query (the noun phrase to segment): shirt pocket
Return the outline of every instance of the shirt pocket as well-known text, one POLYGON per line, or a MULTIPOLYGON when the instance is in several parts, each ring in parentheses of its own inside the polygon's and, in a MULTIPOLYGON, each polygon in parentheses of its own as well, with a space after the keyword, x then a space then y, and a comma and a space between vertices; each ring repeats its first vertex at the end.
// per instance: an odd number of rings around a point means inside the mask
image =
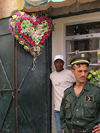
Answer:
POLYGON ((72 118, 71 111, 71 104, 69 103, 67 103, 65 107, 65 116, 67 119, 71 119, 72 118))
POLYGON ((84 104, 85 114, 86 117, 89 117, 94 118, 96 115, 96 103, 92 102, 88 102, 84 104))

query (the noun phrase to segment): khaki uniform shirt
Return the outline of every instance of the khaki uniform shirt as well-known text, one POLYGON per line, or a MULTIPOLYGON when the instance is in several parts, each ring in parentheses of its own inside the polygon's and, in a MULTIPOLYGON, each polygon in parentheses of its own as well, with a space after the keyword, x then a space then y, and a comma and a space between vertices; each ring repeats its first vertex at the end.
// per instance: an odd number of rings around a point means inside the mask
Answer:
POLYGON ((75 84, 67 89, 64 93, 64 98, 62 100, 60 111, 60 116, 61 128, 65 128, 65 133, 69 133, 69 126, 71 129, 80 130, 85 130, 90 132, 92 131, 94 126, 99 124, 100 122, 100 89, 99 85, 97 86, 87 81, 87 82, 84 87, 79 96, 77 98, 76 96, 73 89, 75 84))

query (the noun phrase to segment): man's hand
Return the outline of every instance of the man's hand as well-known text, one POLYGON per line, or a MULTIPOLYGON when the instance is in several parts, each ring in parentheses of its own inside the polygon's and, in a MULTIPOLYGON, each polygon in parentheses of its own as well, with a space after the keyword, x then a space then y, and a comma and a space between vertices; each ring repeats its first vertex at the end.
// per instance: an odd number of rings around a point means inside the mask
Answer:
POLYGON ((93 129, 95 129, 91 132, 94 133, 100 133, 100 126, 96 125, 93 129))
POLYGON ((64 129, 62 129, 62 133, 64 133, 64 129))

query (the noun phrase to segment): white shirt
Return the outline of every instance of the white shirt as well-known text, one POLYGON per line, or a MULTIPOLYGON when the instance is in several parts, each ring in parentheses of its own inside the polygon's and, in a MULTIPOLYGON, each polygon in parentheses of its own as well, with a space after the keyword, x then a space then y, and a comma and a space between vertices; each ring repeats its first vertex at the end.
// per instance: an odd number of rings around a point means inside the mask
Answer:
POLYGON ((63 70, 59 72, 55 71, 50 74, 50 78, 52 82, 52 84, 54 91, 54 102, 55 106, 54 110, 60 111, 60 107, 62 99, 64 92, 64 90, 71 86, 75 81, 75 78, 71 71, 72 70, 63 69, 65 70, 63 70))

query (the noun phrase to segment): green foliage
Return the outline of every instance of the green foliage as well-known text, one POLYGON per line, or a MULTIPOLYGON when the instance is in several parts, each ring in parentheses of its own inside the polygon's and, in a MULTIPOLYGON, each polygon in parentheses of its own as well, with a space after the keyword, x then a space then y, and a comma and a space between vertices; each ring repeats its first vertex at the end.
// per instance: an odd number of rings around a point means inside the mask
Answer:
POLYGON ((100 82, 100 69, 96 70, 97 71, 92 70, 90 71, 87 78, 90 82, 94 83, 95 82, 100 82))

